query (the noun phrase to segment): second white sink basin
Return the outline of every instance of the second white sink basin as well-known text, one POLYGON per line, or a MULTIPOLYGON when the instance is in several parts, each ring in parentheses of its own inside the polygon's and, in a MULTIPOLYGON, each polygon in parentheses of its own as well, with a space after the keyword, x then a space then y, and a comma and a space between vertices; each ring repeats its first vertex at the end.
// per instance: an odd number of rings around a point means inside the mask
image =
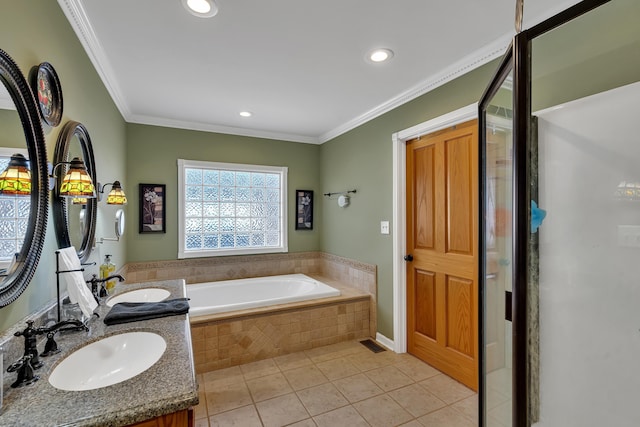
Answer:
POLYGON ((140 374, 155 364, 165 352, 167 346, 164 338, 157 334, 149 332, 128 332, 101 339, 85 346, 72 353, 60 362, 54 369, 49 377, 49 383, 58 389, 70 391, 80 391, 96 389, 116 384, 134 377, 140 374))
POLYGON ((157 302, 165 300, 170 294, 169 290, 158 288, 144 288, 126 292, 125 292, 109 298, 106 303, 110 308, 117 303, 126 302, 157 302))

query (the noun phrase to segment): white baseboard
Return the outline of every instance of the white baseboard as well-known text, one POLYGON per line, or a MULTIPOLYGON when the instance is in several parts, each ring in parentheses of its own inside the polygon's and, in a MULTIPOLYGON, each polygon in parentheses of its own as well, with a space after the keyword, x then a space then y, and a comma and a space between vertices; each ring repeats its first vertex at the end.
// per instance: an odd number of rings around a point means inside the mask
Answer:
POLYGON ((377 342, 388 349, 388 350, 395 351, 395 345, 394 341, 379 333, 376 333, 376 337, 375 338, 377 342))

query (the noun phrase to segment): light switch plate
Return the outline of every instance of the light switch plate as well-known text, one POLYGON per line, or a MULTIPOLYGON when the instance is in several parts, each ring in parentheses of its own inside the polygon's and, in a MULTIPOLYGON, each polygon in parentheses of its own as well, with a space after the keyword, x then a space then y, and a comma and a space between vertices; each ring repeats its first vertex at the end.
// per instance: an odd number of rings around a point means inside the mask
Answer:
POLYGON ((380 233, 383 234, 390 234, 389 221, 381 221, 380 224, 380 233))

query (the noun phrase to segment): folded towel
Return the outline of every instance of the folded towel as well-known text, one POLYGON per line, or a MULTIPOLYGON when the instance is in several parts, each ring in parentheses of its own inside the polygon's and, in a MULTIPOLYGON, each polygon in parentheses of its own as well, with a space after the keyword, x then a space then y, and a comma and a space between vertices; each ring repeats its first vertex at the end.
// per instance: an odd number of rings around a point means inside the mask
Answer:
POLYGON ((184 314, 188 313, 189 309, 188 298, 179 298, 158 302, 141 302, 137 303, 129 302, 118 303, 114 305, 104 319, 104 323, 108 325, 118 324, 150 319, 184 314))
POLYGON ((82 266, 77 254, 76 248, 72 246, 67 248, 59 249, 59 265, 60 271, 69 271, 64 273, 60 273, 60 275, 66 283, 69 296, 71 303, 77 303, 85 316, 90 319, 98 305, 87 285, 81 271, 82 266))

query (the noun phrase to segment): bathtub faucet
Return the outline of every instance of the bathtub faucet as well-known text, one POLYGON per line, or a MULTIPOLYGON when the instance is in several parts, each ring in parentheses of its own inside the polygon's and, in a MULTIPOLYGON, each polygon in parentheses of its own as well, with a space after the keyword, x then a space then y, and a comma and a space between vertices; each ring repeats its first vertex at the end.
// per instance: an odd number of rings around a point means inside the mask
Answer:
POLYGON ((93 274, 92 278, 86 282, 91 285, 91 291, 95 299, 99 304, 100 298, 107 297, 107 292, 105 286, 105 282, 117 278, 121 282, 125 281, 125 279, 122 275, 116 274, 107 277, 102 279, 98 279, 96 274, 93 274), (98 284, 100 284, 100 288, 98 291, 98 284))

